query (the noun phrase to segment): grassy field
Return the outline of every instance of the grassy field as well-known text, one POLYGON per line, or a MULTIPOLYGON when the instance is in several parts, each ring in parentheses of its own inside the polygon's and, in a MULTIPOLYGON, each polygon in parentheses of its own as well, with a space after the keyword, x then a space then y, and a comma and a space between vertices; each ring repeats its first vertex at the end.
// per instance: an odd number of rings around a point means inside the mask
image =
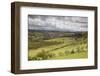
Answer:
POLYGON ((47 38, 47 36, 42 32, 43 33, 39 32, 29 32, 28 43, 28 60, 49 60, 64 59, 74 59, 87 58, 88 56, 88 52, 87 48, 88 50, 87 41, 87 33, 83 34, 82 35, 81 37, 69 36, 64 34, 64 35, 59 37, 47 38))

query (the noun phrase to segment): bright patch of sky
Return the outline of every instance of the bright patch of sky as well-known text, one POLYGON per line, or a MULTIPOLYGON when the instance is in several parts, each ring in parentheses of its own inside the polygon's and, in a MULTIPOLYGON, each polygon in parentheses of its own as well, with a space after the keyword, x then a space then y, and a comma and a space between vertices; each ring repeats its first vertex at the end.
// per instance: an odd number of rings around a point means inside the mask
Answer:
POLYGON ((28 29, 35 30, 42 30, 57 31, 73 31, 71 32, 80 31, 87 31, 88 29, 88 17, 84 17, 74 16, 57 16, 43 15, 29 15, 28 18, 28 29))

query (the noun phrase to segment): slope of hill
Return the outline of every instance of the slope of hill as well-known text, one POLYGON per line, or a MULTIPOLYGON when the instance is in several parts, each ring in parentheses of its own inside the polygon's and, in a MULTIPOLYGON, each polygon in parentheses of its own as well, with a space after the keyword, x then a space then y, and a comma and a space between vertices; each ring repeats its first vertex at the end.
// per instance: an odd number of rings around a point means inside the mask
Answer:
POLYGON ((56 59, 74 59, 83 58, 87 58, 88 53, 86 52, 88 51, 87 48, 88 50, 87 43, 87 32, 61 32, 55 31, 57 32, 49 31, 29 31, 28 42, 28 47, 29 51, 28 56, 29 58, 27 59, 32 60, 41 60, 56 59))

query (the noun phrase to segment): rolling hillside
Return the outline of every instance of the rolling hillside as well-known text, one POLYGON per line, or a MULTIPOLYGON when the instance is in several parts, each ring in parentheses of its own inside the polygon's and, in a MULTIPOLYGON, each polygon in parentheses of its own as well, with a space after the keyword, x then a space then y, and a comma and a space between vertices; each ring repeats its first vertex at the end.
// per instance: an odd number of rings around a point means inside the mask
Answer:
POLYGON ((28 59, 31 60, 49 60, 47 59, 51 60, 50 59, 56 60, 54 59, 73 59, 86 58, 88 57, 88 53, 86 52, 88 52, 87 48, 88 50, 87 41, 87 32, 64 32, 54 31, 56 32, 52 31, 29 31, 28 36, 28 59))

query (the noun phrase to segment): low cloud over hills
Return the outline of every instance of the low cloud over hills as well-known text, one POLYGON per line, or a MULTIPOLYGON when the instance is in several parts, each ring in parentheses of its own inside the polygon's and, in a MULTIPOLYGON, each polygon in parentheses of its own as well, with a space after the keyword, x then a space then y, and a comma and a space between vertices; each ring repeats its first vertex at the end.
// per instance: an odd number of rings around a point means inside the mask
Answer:
POLYGON ((28 15, 28 29, 31 30, 43 30, 47 31, 45 30, 52 31, 61 31, 76 32, 83 32, 88 30, 88 18, 86 17, 70 16, 57 16, 43 15, 28 15))

